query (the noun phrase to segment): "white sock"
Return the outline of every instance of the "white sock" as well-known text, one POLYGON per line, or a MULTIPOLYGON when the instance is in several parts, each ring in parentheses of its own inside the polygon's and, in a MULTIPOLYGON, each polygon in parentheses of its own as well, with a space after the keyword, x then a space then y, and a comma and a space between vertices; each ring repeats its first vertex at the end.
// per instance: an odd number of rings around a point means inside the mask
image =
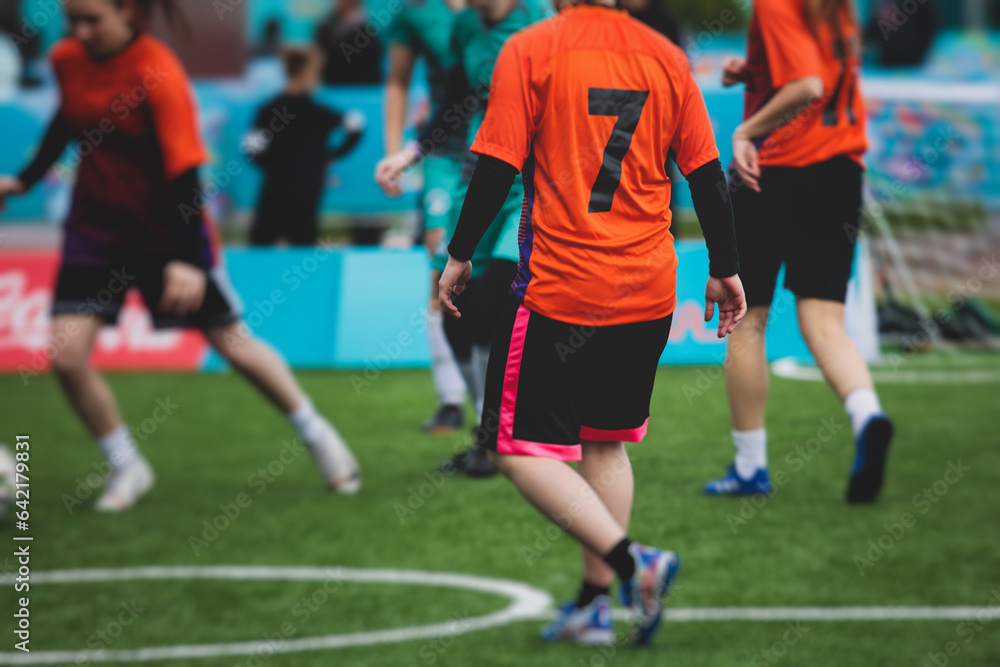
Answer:
POLYGON ((309 446, 322 436, 325 430, 326 422, 316 410, 310 398, 306 396, 299 407, 287 416, 302 441, 309 446))
POLYGON ((301 405, 288 416, 299 437, 309 450, 324 477, 328 483, 352 471, 358 471, 357 460, 337 430, 327 419, 317 412, 310 399, 306 396, 301 405))
POLYGON ((733 440, 736 449, 735 468, 738 476, 744 479, 751 479, 758 469, 767 467, 766 448, 766 428, 744 431, 732 431, 733 440))
POLYGON ((98 438, 99 447, 107 461, 115 467, 127 466, 134 462, 140 457, 137 445, 127 427, 123 424, 106 436, 98 438))
POLYGON ((463 405, 466 388, 465 383, 445 334, 443 323, 443 314, 438 311, 428 310, 428 333, 432 356, 432 375, 441 405, 463 405))
POLYGON ((854 436, 858 437, 865 426, 872 417, 883 414, 878 397, 874 390, 869 388, 863 388, 852 391, 844 400, 844 405, 852 424, 854 436))

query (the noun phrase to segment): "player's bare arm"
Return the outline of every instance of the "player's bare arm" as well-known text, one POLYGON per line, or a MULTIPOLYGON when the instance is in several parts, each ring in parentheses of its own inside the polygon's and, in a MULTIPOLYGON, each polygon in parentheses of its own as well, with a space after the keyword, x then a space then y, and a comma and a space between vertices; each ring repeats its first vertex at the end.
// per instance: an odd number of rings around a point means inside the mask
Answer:
POLYGON ((739 174, 745 183, 755 191, 760 191, 759 179, 761 174, 755 140, 790 122, 805 109, 809 104, 823 96, 823 83, 820 78, 811 76, 795 80, 783 86, 773 98, 758 111, 737 128, 733 135, 733 147, 734 163, 739 174))
POLYGON ((7 196, 20 194, 24 193, 27 189, 20 179, 8 176, 0 176, 0 211, 4 210, 6 204, 5 200, 7 196))
POLYGON ((406 119, 409 92, 416 55, 410 48, 399 44, 392 44, 389 50, 389 71, 386 84, 385 135, 385 144, 387 155, 396 153, 402 148, 402 137, 406 119))
POLYGON ((738 57, 727 57, 723 64, 722 83, 723 87, 729 87, 746 81, 747 70, 746 69, 746 59, 738 57))

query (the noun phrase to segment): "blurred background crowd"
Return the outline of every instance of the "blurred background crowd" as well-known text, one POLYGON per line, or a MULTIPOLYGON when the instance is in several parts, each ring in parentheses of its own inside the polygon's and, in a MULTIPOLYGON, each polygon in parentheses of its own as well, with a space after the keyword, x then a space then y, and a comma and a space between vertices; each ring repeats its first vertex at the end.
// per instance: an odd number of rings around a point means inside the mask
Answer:
MULTIPOLYGON (((156 16, 150 29, 176 50, 193 79, 209 164, 202 170, 203 198, 227 245, 311 244, 317 240, 344 246, 412 247, 421 244, 421 169, 407 171, 401 197, 388 198, 373 180, 374 165, 385 155, 384 118, 389 25, 404 3, 400 0, 180 0, 189 24, 185 30, 170 30, 156 16), (284 137, 287 145, 322 145, 327 148, 306 160, 295 149, 259 152, 253 129, 288 91, 309 93, 323 111, 313 128, 296 127, 284 137), (315 184, 307 194, 290 196, 305 180, 315 184), (287 210, 288 201, 301 201, 296 211, 287 210)), ((870 223, 882 334, 899 336, 921 330, 919 323, 954 284, 962 284, 998 245, 1000 189, 1000 3, 983 0, 857 0, 857 10, 865 30, 863 89, 869 110, 868 190, 873 213, 870 223)), ((1 0, 0 19, 0 173, 17 173, 34 153, 59 99, 46 53, 66 30, 59 0, 1 0)), ((730 160, 729 137, 742 118, 742 88, 722 89, 718 78, 725 58, 743 54, 749 0, 620 0, 623 7, 685 48, 710 110, 724 165, 730 160)), ((52 172, 27 195, 10 200, 0 217, 4 248, 17 251, 58 248, 59 226, 69 207, 74 168, 71 160, 52 172)), ((944 326, 944 337, 963 342, 997 332, 996 308, 964 308, 944 326)), ((430 113, 425 65, 419 61, 412 77, 408 130, 411 136, 430 113)), ((676 188, 676 236, 700 237, 686 187, 676 188)), ((1000 301, 996 282, 983 285, 974 295, 988 303, 1000 301)), ((26 334, 0 324, 0 335, 23 347, 26 334)))
MULTIPOLYGON (((172 44, 195 80, 205 137, 212 151, 212 168, 205 173, 218 181, 234 159, 242 170, 225 185, 210 189, 208 200, 229 242, 247 242, 260 192, 261 171, 243 148, 258 105, 281 91, 286 74, 281 55, 290 47, 319 46, 326 57, 318 76, 320 102, 342 112, 353 112, 354 125, 335 127, 337 135, 367 128, 328 164, 320 205, 320 228, 327 238, 369 244, 415 237, 419 231, 415 200, 421 186, 418 172, 406 186, 411 196, 392 201, 371 182, 374 165, 383 154, 381 87, 387 68, 385 34, 397 4, 387 0, 218 0, 214 2, 182 1, 192 30, 172 34, 158 25, 153 30, 172 44)), ((866 28, 866 96, 870 97, 873 137, 871 163, 875 176, 893 178, 900 162, 921 151, 921 143, 944 123, 955 127, 958 144, 922 174, 915 190, 933 186, 942 198, 959 205, 998 201, 998 148, 995 110, 976 107, 978 83, 996 80, 1000 67, 1000 4, 986 0, 861 0, 857 7, 866 28)), ((42 128, 54 107, 54 83, 44 55, 64 29, 58 0, 4 0, 0 5, 0 124, 7 129, 0 141, 0 172, 16 172, 40 140, 42 128)), ((738 121, 740 91, 723 91, 718 85, 719 66, 726 56, 740 54, 749 5, 748 0, 621 0, 634 15, 685 47, 704 90, 724 154, 729 133, 738 121)), ((61 177, 17 202, 2 216, 3 223, 51 223, 34 229, 42 244, 64 210, 71 178, 61 177)), ((427 113, 425 78, 415 74, 412 118, 417 124, 427 113)), ((330 139, 344 147, 343 136, 330 139)), ((920 199, 915 191, 907 199, 920 199)))

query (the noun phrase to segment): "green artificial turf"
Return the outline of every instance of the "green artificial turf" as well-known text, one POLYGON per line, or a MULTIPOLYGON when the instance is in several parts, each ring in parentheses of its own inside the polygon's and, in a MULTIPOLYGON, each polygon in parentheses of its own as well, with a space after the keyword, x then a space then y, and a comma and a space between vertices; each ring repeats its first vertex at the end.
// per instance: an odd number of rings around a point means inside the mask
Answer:
MULTIPOLYGON (((355 498, 326 494, 307 454, 291 446, 293 434, 284 421, 235 375, 113 374, 108 378, 131 425, 152 416, 159 400, 177 405, 141 446, 158 473, 157 487, 135 509, 117 516, 98 515, 89 508, 94 499, 72 500, 101 459, 81 424, 70 414, 52 377, 0 377, 0 440, 11 444, 16 433, 30 433, 32 570, 160 565, 301 565, 434 570, 518 580, 548 591, 559 601, 575 593, 580 569, 578 549, 569 537, 548 538, 546 522, 501 477, 479 481, 430 474, 466 435, 428 436, 418 428, 435 404, 428 371, 385 372, 357 394, 349 372, 305 372, 298 375, 319 409, 331 417, 362 461, 365 487, 355 498), (242 499, 241 513, 216 534, 205 529, 212 522, 242 499)), ((671 605, 676 607, 978 605, 1000 600, 1000 534, 996 509, 1000 475, 997 385, 883 384, 879 394, 898 427, 886 487, 876 505, 848 507, 842 498, 854 450, 847 419, 826 384, 772 378, 768 418, 771 470, 778 492, 764 503, 703 496, 703 483, 722 474, 732 455, 724 387, 716 368, 661 368, 646 442, 631 446, 637 490, 631 535, 639 541, 676 549, 685 561, 671 605), (941 483, 950 467, 960 465, 963 476, 941 483)), ((143 663, 149 665, 228 667, 236 665, 766 665, 925 665, 938 652, 954 665, 1000 665, 1000 618, 970 634, 958 621, 804 622, 794 644, 785 623, 744 621, 668 623, 649 649, 593 649, 540 643, 537 620, 437 639, 278 655, 252 662, 239 656, 143 663), (941 653, 952 640, 961 651, 954 657, 941 653)), ((322 582, 177 580, 31 585, 32 651, 83 649, 120 617, 123 602, 143 608, 109 649, 258 640, 291 621, 297 637, 399 628, 485 614, 507 606, 504 598, 472 591, 405 585, 345 583, 304 619, 297 602, 315 592, 322 582)), ((13 650, 15 592, 0 590, 0 652, 13 650)), ((0 528, 0 566, 15 569, 12 516, 0 528)), ((974 366, 998 366, 993 356, 974 366)))

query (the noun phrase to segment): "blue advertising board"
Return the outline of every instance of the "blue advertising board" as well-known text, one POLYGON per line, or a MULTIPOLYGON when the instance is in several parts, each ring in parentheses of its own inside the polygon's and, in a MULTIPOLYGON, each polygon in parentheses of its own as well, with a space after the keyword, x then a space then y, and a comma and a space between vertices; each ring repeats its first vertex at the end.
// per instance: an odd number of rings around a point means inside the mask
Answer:
MULTIPOLYGON (((921 158, 918 180, 904 194, 910 198, 932 190, 956 201, 976 201, 1000 208, 1000 124, 995 109, 1000 96, 989 84, 926 84, 912 89, 921 95, 913 100, 898 92, 905 81, 867 81, 871 147, 868 156, 869 182, 877 194, 896 181, 910 182, 914 159, 921 158), (934 148, 941 137, 951 137, 944 152, 934 148), (922 156, 933 155, 934 160, 924 162, 922 156), (881 90, 886 96, 870 95, 881 90)), ((271 75, 228 82, 199 82, 195 86, 203 135, 211 160, 201 172, 216 219, 226 220, 229 216, 253 211, 262 175, 239 148, 258 110, 277 94, 281 80, 271 75)), ((321 102, 342 111, 353 111, 365 118, 368 127, 355 150, 328 168, 321 211, 328 214, 381 215, 414 210, 420 185, 419 171, 408 182, 408 192, 395 200, 384 195, 374 182, 374 166, 383 155, 383 91, 377 86, 324 88, 317 96, 321 102)), ((15 173, 24 167, 37 148, 58 100, 52 89, 42 89, 0 101, 0 126, 7 128, 0 153, 0 173, 15 173)), ((52 172, 28 195, 12 199, 0 222, 58 222, 64 217, 74 170, 63 167, 58 175, 52 172)), ((732 154, 728 138, 741 119, 741 91, 734 89, 706 88, 704 93, 723 162, 727 165, 732 154)), ((691 207, 687 184, 675 183, 674 194, 680 207, 691 207)), ((281 109, 270 110, 278 117, 281 109)), ((72 164, 65 156, 61 163, 72 164)))
MULTIPOLYGON (((357 368, 361 385, 388 368, 427 367, 430 362, 426 315, 431 281, 428 259, 423 249, 398 250, 321 247, 278 249, 228 249, 225 254, 229 274, 244 304, 244 319, 250 331, 271 343, 297 368, 357 368)), ((680 241, 675 244, 678 257, 678 300, 669 342, 660 361, 663 365, 718 364, 724 360, 726 342, 716 336, 717 319, 704 323, 704 294, 708 263, 707 249, 701 241, 680 241)), ((781 287, 775 297, 767 338, 768 358, 788 357, 810 358, 799 334, 792 295, 781 287)), ((220 370, 225 364, 212 352, 202 365, 205 370, 220 370)))

